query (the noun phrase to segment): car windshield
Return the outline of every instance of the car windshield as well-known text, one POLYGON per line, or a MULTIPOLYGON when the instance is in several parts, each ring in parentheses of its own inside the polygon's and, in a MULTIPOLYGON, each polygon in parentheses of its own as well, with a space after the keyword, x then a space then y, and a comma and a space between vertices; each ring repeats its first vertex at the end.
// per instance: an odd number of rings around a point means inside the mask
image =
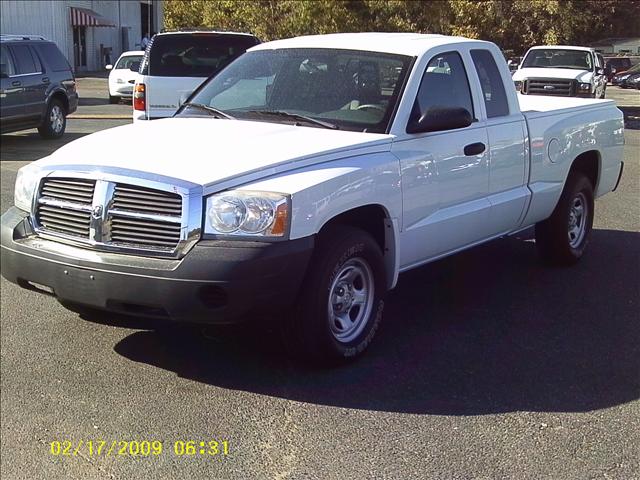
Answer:
POLYGON ((129 69, 132 64, 136 62, 141 62, 142 58, 142 55, 140 55, 132 56, 134 55, 130 56, 121 57, 118 61, 115 67, 115 69, 129 69))
POLYGON ((591 53, 587 51, 577 50, 551 49, 534 49, 529 52, 523 61, 522 68, 562 68, 582 70, 593 70, 593 61, 591 53))
POLYGON ((637 64, 630 68, 625 72, 623 73, 635 73, 640 72, 640 63, 637 64))
MULTIPOLYGON (((236 118, 320 127, 324 123, 343 130, 362 131, 379 133, 386 132, 400 95, 412 57, 380 53, 332 49, 277 49, 249 52, 239 58, 208 81, 194 94, 189 103, 212 107, 236 118)), ((208 115, 202 108, 189 108, 185 106, 178 115, 208 115)))

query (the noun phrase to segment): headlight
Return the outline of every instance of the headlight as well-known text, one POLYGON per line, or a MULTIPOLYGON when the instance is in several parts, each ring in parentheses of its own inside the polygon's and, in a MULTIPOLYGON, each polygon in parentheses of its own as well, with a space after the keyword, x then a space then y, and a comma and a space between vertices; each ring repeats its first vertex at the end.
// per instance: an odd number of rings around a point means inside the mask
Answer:
POLYGON ((283 194, 268 192, 238 191, 229 191, 207 197, 206 201, 205 222, 204 233, 240 236, 282 237, 286 234, 289 221, 289 206, 288 197, 283 194))
POLYGON ((33 196, 40 178, 40 173, 39 169, 28 165, 19 169, 16 179, 14 194, 14 202, 15 206, 25 211, 30 211, 32 206, 33 196))
POLYGON ((514 85, 517 91, 520 92, 522 91, 523 82, 521 81, 514 81, 514 85))
POLYGON ((590 91, 591 89, 591 84, 589 83, 580 83, 579 86, 579 90, 582 91, 590 91))
POLYGON ((116 81, 116 83, 121 84, 125 83, 123 82, 125 81, 121 78, 118 78, 116 81))

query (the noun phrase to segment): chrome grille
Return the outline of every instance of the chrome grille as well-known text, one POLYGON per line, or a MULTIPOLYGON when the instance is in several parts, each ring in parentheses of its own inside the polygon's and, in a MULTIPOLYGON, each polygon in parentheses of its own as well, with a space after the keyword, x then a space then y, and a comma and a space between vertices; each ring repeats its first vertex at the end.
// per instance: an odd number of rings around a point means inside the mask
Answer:
POLYGON ((136 186, 116 184, 113 199, 112 209, 119 210, 150 212, 167 215, 181 216, 182 200, 180 195, 136 186))
POLYGON ((529 78, 525 83, 523 93, 527 94, 538 95, 563 96, 573 96, 575 93, 575 81, 573 80, 554 79, 542 78, 529 78))
POLYGON ((41 183, 36 214, 36 218, 41 229, 64 234, 89 240, 92 202, 96 181, 80 179, 51 179, 45 178, 41 183))
POLYGON ((182 200, 181 196, 175 193, 156 190, 144 187, 122 184, 116 184, 109 212, 110 220, 110 238, 113 243, 128 243, 141 246, 174 248, 180 240, 181 228, 182 200))
POLYGON ((46 178, 42 181, 38 194, 36 210, 34 215, 36 228, 39 233, 61 236, 77 241, 90 243, 96 247, 130 250, 148 250, 160 253, 172 253, 183 239, 183 197, 178 193, 124 183, 78 178, 46 178))

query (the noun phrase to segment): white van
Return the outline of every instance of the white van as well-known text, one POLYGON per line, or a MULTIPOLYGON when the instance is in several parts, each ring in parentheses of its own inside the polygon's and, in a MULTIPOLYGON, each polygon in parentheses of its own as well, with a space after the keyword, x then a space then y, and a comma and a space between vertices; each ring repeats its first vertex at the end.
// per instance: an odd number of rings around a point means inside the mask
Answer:
POLYGON ((205 80, 216 73, 251 47, 261 42, 252 34, 228 32, 200 31, 185 32, 163 32, 153 37, 146 50, 134 88, 133 113, 133 120, 147 120, 172 116, 184 100, 205 80))

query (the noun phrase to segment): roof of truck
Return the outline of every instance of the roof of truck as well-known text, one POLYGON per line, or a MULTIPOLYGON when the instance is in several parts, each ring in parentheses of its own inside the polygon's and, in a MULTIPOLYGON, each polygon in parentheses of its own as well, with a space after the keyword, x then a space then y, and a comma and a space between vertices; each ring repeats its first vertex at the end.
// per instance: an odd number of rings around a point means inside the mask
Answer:
POLYGON ((539 46, 535 46, 530 48, 530 50, 537 49, 560 49, 575 50, 587 51, 591 51, 595 50, 591 47, 578 46, 566 45, 541 45, 539 46))
POLYGON ((435 46, 446 44, 453 44, 463 42, 470 42, 487 43, 477 40, 473 40, 462 37, 458 37, 430 34, 402 33, 341 33, 335 34, 303 36, 268 42, 253 47, 249 50, 258 50, 282 48, 333 48, 338 49, 372 51, 408 55, 418 55, 435 46))

